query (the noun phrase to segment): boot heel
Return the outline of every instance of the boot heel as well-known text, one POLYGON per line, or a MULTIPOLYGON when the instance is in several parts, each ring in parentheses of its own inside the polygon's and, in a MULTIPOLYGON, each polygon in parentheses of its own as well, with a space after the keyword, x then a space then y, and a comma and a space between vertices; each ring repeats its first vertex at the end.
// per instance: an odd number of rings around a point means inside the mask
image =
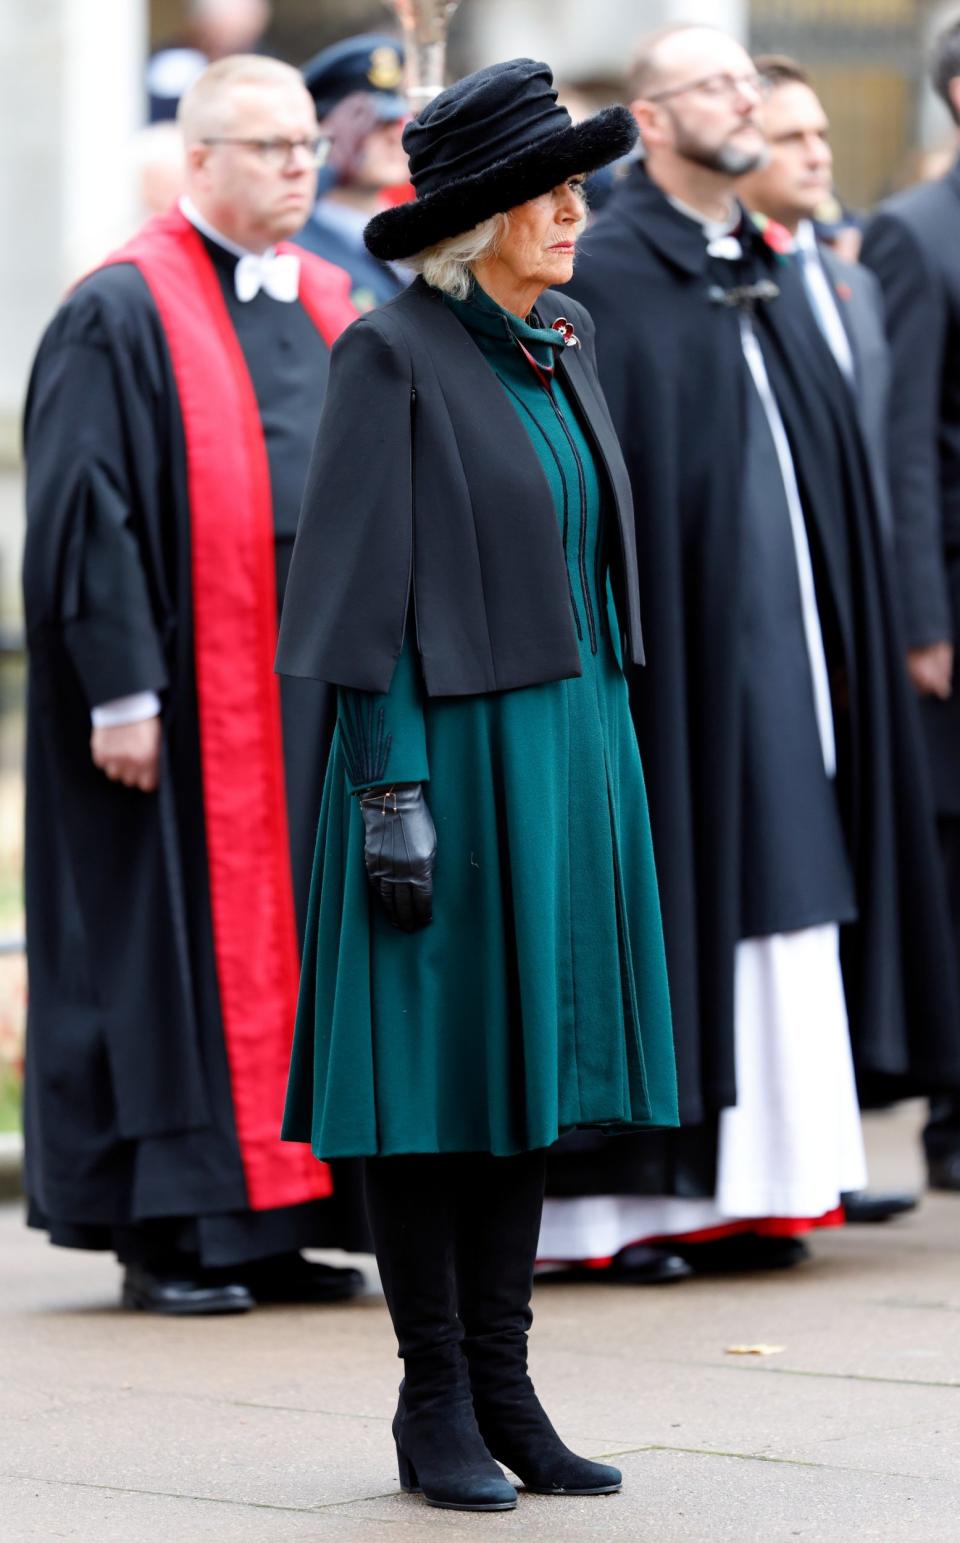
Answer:
POLYGON ((416 1471, 413 1465, 403 1453, 398 1445, 396 1449, 400 1487, 405 1493, 420 1493, 420 1486, 416 1471))

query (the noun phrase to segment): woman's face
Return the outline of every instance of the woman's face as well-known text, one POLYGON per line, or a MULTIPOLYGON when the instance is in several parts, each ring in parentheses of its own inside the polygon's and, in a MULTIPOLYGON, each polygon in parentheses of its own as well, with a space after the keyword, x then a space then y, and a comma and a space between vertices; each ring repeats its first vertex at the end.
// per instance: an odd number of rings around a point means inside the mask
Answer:
POLYGON ((574 177, 548 192, 513 208, 508 215, 508 226, 496 256, 503 273, 517 286, 536 287, 537 291, 564 283, 572 277, 576 242, 585 223, 586 207, 583 189, 584 177, 574 177))

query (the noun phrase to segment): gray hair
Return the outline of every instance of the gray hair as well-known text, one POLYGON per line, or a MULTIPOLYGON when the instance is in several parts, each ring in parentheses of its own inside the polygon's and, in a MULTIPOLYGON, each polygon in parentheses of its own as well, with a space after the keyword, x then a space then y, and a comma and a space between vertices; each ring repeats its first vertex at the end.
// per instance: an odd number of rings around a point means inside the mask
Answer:
POLYGON ((406 261, 405 265, 422 275, 429 285, 459 300, 466 300, 471 292, 473 281, 472 264, 497 253, 507 229, 509 215, 499 212, 468 231, 427 248, 406 261))
MULTIPOLYGON (((497 213, 466 232, 438 243, 405 260, 405 265, 421 275, 429 285, 459 300, 466 300, 470 295, 474 279, 472 265, 486 258, 497 254, 509 226, 509 213, 497 213)), ((577 235, 583 230, 587 220, 586 194, 582 185, 579 190, 584 212, 577 226, 577 235)))

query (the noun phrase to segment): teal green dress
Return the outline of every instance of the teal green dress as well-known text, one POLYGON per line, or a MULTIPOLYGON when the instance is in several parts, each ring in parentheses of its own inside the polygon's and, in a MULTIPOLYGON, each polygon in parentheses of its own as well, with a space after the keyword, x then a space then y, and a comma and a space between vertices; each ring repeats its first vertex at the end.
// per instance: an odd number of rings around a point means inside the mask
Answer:
POLYGON ((318 1158, 469 1151, 505 1155, 548 1146, 565 1132, 589 1126, 613 1133, 678 1124, 674 1055, 658 893, 643 776, 622 667, 614 605, 601 555, 602 489, 592 451, 560 379, 545 389, 515 339, 543 365, 562 347, 556 333, 532 328, 476 289, 469 303, 448 302, 498 377, 528 432, 551 488, 563 534, 582 676, 480 697, 427 698, 409 637, 387 695, 344 690, 322 801, 283 1136, 310 1143, 318 1158), (421 781, 438 831, 432 924, 414 935, 393 929, 367 883, 357 787, 421 781))

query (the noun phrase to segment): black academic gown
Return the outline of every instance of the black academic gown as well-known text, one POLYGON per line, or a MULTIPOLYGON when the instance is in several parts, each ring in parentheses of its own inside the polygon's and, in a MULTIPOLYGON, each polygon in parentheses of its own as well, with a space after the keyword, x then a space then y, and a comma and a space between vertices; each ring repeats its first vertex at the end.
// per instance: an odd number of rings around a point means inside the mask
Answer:
MULTIPOLYGON (((27 740, 26 893, 30 981, 26 1089, 26 1182, 31 1221, 63 1245, 115 1248, 126 1259, 154 1249, 156 1237, 199 1253, 205 1265, 228 1265, 310 1244, 357 1244, 343 1183, 335 1199, 256 1213, 247 1209, 215 972, 200 776, 184 433, 166 341, 146 283, 134 266, 117 264, 90 275, 61 308, 42 341, 31 380, 25 422, 28 522, 24 577, 30 668, 27 740), (149 687, 163 699, 164 738, 161 786, 153 797, 123 789, 92 767, 89 707, 149 687), (92 598, 98 620, 78 620, 59 630, 42 623, 66 585, 92 598), (134 893, 127 882, 129 850, 138 852, 134 893)), ((283 593, 306 471, 327 377, 328 350, 300 303, 282 304, 261 293, 243 306, 234 297, 232 255, 207 242, 251 376, 265 434, 275 521, 278 607, 283 593)), ((281 710, 296 911, 301 937, 333 706, 326 688, 314 682, 283 680, 281 710)))
POLYGON ((714 1184, 717 1114, 735 1101, 732 964, 742 926, 744 823, 752 816, 743 799, 743 514, 748 385, 736 306, 723 303, 722 287, 769 280, 781 293, 757 308, 756 327, 796 467, 815 571, 820 618, 833 684, 839 764, 836 788, 855 883, 857 919, 841 929, 844 977, 855 1060, 861 1085, 895 1096, 956 1084, 960 1076, 957 995, 928 789, 874 500, 852 398, 809 312, 800 276, 748 229, 742 265, 710 260, 700 225, 677 212, 640 167, 632 170, 584 239, 572 290, 595 318, 601 378, 632 478, 648 665, 634 677, 635 716, 650 794, 677 1048, 681 1119, 691 1130, 601 1143, 582 1135, 553 1164, 553 1193, 628 1192, 711 1194, 714 1184))

